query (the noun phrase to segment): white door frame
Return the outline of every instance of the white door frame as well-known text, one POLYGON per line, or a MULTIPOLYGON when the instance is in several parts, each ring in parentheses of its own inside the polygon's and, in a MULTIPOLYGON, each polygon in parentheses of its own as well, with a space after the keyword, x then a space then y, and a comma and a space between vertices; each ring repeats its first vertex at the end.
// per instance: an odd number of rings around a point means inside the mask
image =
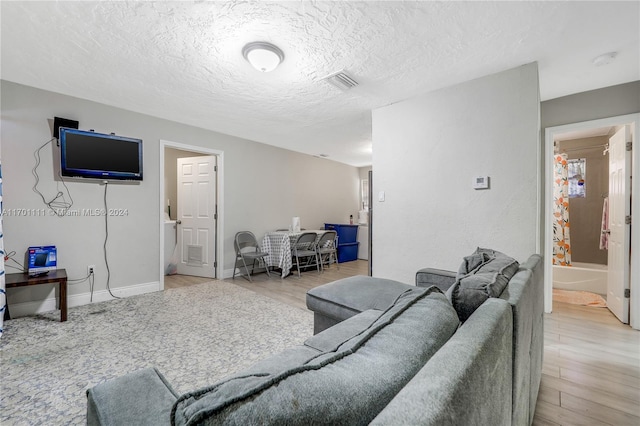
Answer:
POLYGON ((160 244, 159 256, 160 284, 159 290, 164 290, 164 278, 165 274, 164 263, 164 210, 166 197, 164 180, 165 170, 164 166, 165 156, 165 148, 171 148, 198 153, 217 156, 217 165, 218 169, 216 183, 218 212, 217 210, 216 243, 216 258, 215 279, 223 279, 224 251, 224 240, 223 236, 224 224, 224 151, 164 140, 160 139, 160 145, 159 184, 160 182, 159 214, 160 222, 159 226, 160 244))
POLYGON ((546 128, 544 152, 545 164, 544 215, 544 251, 545 255, 544 274, 544 300, 545 312, 550 313, 552 309, 552 294, 553 290, 552 277, 552 264, 551 259, 553 251, 552 245, 553 237, 553 231, 551 219, 553 207, 551 202, 553 191, 553 169, 554 135, 574 131, 610 126, 617 126, 631 124, 631 131, 633 135, 634 145, 632 153, 632 168, 631 173, 635 181, 632 185, 632 203, 631 250, 630 281, 631 292, 630 305, 630 325, 635 329, 640 329, 640 141, 640 113, 632 114, 588 121, 546 128))

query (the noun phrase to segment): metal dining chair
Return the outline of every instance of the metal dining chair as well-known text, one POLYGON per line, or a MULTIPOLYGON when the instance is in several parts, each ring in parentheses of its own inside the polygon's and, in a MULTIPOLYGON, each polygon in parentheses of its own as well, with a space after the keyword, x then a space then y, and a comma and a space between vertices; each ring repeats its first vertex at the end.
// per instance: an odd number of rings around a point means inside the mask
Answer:
MULTIPOLYGON (((236 269, 239 269, 238 264, 240 261, 245 269, 246 275, 240 274, 252 283, 251 274, 255 269, 255 265, 257 261, 263 261, 269 254, 265 252, 261 252, 257 241, 253 233, 249 231, 241 231, 235 234, 234 245, 236 253, 236 259, 234 267, 233 279, 235 279, 236 269), (247 261, 251 262, 252 265, 251 272, 247 265, 247 261)), ((270 278, 270 275, 268 265, 265 264, 266 272, 270 278)))
POLYGON ((292 247, 292 260, 295 259, 296 268, 298 272, 298 276, 300 277, 300 271, 301 267, 300 263, 300 259, 306 259, 306 263, 302 266, 304 267, 313 265, 314 262, 319 273, 320 271, 320 267, 316 245, 317 234, 313 232, 306 232, 308 233, 303 233, 298 236, 292 247))
POLYGON ((320 238, 316 246, 321 268, 321 270, 324 270, 325 259, 326 259, 327 267, 330 267, 332 260, 336 263, 338 270, 339 268, 338 264, 337 249, 337 232, 333 230, 329 231, 326 231, 320 238))

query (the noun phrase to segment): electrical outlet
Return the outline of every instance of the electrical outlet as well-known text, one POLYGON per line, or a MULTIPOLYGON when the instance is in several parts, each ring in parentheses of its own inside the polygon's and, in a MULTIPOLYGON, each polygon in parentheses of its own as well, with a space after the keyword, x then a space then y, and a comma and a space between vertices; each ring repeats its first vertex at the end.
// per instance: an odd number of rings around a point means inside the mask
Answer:
POLYGON ((87 267, 87 271, 88 275, 93 275, 95 272, 95 265, 88 265, 87 267))

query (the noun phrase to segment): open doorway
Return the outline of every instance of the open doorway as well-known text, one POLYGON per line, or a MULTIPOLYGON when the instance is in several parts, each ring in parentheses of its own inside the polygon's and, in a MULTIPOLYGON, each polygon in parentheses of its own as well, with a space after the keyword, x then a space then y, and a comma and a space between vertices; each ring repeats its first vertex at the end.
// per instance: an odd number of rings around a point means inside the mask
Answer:
POLYGON ((160 159, 160 261, 161 289, 165 288, 164 278, 168 274, 181 274, 192 277, 202 277, 211 279, 222 278, 221 268, 217 265, 223 265, 222 226, 223 196, 222 190, 223 168, 223 152, 206 148, 161 140, 160 159))
MULTIPOLYGON (((638 187, 622 186, 609 182, 617 178, 610 178, 610 161, 609 154, 612 142, 626 151, 626 141, 636 141, 639 133, 640 114, 624 116, 548 128, 545 135, 545 231, 544 236, 546 257, 545 270, 545 312, 552 312, 553 288, 586 291, 602 295, 608 302, 612 311, 623 322, 631 324, 633 328, 640 328, 638 315, 640 306, 638 294, 639 284, 638 228, 625 223, 634 207, 638 205, 638 187), (603 223, 612 221, 611 199, 618 203, 614 215, 621 224, 613 246, 607 247, 608 229, 603 223), (560 181, 565 187, 562 193, 557 186, 560 181), (619 188, 613 191, 618 195, 609 193, 609 187, 619 188), (614 141, 625 140, 622 144, 614 141)), ((627 178, 638 174, 638 149, 628 151, 627 178)))

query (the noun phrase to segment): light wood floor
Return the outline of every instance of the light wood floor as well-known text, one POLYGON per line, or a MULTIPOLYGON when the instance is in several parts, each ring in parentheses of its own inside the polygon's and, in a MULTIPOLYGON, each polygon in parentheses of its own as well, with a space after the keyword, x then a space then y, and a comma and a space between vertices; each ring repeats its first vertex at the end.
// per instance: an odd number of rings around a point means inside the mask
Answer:
MULTIPOLYGON (((545 314, 545 345, 543 373, 534 421, 534 425, 634 425, 640 425, 640 333, 621 323, 605 308, 586 307, 554 302, 553 314, 545 314)), ((270 279, 263 273, 255 275, 252 284, 243 278, 230 279, 226 281, 296 307, 306 308, 305 295, 309 289, 338 279, 360 274, 367 275, 367 263, 363 261, 341 263, 339 271, 335 265, 321 274, 311 271, 303 272, 300 279, 295 273, 283 279, 273 273, 270 279)), ((211 279, 183 276, 165 277, 165 289, 205 282, 211 279)))
POLYGON ((184 287, 211 281, 213 280, 210 278, 198 277, 194 276, 182 275, 172 275, 164 277, 164 288, 168 289, 184 287))
POLYGON ((640 332, 620 323, 608 309, 581 306, 554 302, 553 313, 545 315, 545 342, 543 374, 533 425, 640 425, 640 332))

